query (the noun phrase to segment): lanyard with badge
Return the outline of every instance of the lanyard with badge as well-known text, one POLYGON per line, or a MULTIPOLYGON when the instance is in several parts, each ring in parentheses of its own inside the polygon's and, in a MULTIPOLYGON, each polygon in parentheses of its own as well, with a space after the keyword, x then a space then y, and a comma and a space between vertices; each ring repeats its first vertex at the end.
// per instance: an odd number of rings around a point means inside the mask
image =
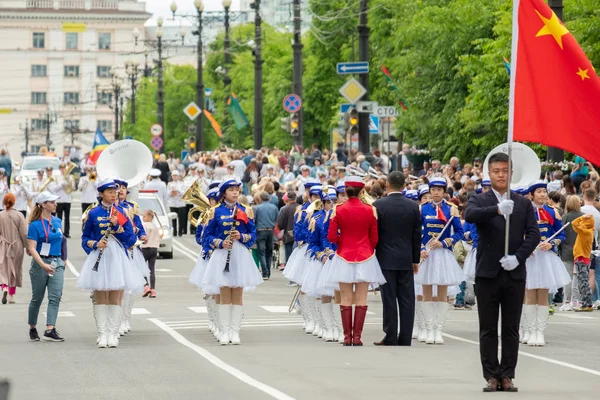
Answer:
POLYGON ((49 233, 50 235, 51 226, 51 222, 48 222, 48 229, 46 230, 45 220, 43 217, 41 220, 46 240, 44 243, 42 243, 40 254, 42 256, 49 256, 50 252, 49 233))

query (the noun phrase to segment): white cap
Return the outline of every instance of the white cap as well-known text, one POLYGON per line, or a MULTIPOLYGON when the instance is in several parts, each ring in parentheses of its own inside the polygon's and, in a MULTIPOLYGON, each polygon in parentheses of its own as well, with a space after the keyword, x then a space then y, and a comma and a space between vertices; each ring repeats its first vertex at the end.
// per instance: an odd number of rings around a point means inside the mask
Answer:
POLYGON ((36 199, 36 203, 39 204, 50 201, 50 202, 55 201, 61 197, 55 195, 48 191, 44 191, 39 194, 36 199))
POLYGON ((180 172, 177 170, 173 170, 172 172, 171 170, 171 175, 174 176, 180 176, 180 172))
POLYGON ((161 172, 159 169, 154 168, 150 170, 149 174, 153 177, 160 177, 162 173, 161 172))

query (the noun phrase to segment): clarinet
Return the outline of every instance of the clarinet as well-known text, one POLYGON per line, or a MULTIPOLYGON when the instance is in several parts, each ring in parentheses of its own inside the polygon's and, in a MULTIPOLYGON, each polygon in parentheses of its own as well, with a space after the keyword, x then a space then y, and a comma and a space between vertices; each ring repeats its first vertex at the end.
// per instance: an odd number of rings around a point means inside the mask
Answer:
MULTIPOLYGON (((227 252, 226 264, 225 265, 224 272, 230 272, 230 265, 231 253, 231 249, 228 249, 227 252)), ((235 214, 237 209, 237 205, 235 205, 232 212, 232 217, 235 221, 235 214)), ((233 233, 234 229, 233 225, 230 233, 226 240, 230 240, 231 238, 231 234, 233 233)))
MULTIPOLYGON (((98 256, 93 268, 92 267, 92 271, 97 272, 98 270, 99 264, 101 260, 103 254, 104 248, 100 248, 98 256)), ((106 231, 102 239, 106 241, 111 234, 112 232, 112 224, 109 224, 109 226, 106 231)), ((111 207, 111 211, 110 215, 112 215, 112 209, 111 207)))

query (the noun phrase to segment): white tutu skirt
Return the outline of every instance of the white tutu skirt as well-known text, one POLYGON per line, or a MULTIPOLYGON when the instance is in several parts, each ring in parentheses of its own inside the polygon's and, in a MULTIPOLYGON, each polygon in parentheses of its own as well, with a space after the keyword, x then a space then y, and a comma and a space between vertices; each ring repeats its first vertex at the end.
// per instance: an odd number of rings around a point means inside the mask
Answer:
POLYGON ((339 291, 339 284, 331 282, 329 278, 331 274, 331 268, 333 260, 328 258, 324 265, 323 263, 322 269, 317 286, 317 292, 318 296, 334 296, 334 291, 337 290, 339 291))
POLYGON ((526 280, 526 289, 549 289, 549 291, 554 293, 560 288, 571 282, 571 279, 560 258, 553 251, 543 251, 537 250, 527 259, 526 264, 527 277, 526 280))
POLYGON ((342 259, 336 254, 333 258, 331 264, 331 270, 327 279, 327 284, 346 283, 357 283, 366 282, 377 285, 386 283, 379 264, 375 255, 363 262, 357 263, 350 263, 342 259))
POLYGON ((87 257, 82 267, 80 275, 77 282, 77 287, 83 290, 90 291, 104 291, 123 290, 136 293, 141 292, 146 283, 138 269, 134 267, 131 260, 122 246, 115 238, 109 236, 108 245, 104 250, 97 271, 92 270, 95 264, 99 254, 99 250, 92 251, 87 257))
POLYGON ((189 282, 199 287, 201 287, 202 280, 206 271, 207 264, 207 260, 204 259, 202 255, 202 251, 201 251, 194 268, 191 273, 189 278, 189 282))
POLYGON ((307 245, 303 245, 305 246, 295 248, 289 258, 283 273, 284 277, 290 281, 302 284, 305 273, 306 275, 308 257, 306 254, 308 247, 307 245))
POLYGON ((311 297, 319 297, 320 295, 319 284, 320 278, 323 273, 324 265, 319 261, 312 258, 306 268, 307 272, 305 278, 301 287, 301 292, 302 292, 311 297))
MULTIPOLYGON (((458 285, 454 285, 447 288, 447 296, 449 297, 453 297, 460 293, 460 288, 458 285)), ((415 283, 415 296, 423 296, 423 286, 415 283)), ((432 286, 432 297, 437 297, 437 285, 432 286)))
POLYGON ((237 241, 234 241, 230 259, 229 272, 224 271, 226 265, 227 253, 227 249, 218 249, 214 250, 206 266, 206 270, 202 279, 200 287, 207 294, 211 295, 220 294, 220 287, 244 288, 244 291, 254 290, 257 286, 263 282, 262 275, 259 271, 249 250, 237 241))
POLYGON ((132 252, 132 260, 133 264, 138 270, 142 277, 149 279, 150 277, 150 270, 141 250, 138 248, 134 248, 132 252))
POLYGON ((416 283, 424 285, 437 285, 450 286, 459 285, 464 279, 463 271, 456 260, 452 252, 442 248, 431 250, 427 259, 423 261, 415 278, 416 283))
POLYGON ((476 259, 477 249, 475 248, 469 252, 466 257, 464 263, 463 267, 463 271, 465 276, 465 280, 470 283, 474 283, 475 279, 476 271, 476 259))

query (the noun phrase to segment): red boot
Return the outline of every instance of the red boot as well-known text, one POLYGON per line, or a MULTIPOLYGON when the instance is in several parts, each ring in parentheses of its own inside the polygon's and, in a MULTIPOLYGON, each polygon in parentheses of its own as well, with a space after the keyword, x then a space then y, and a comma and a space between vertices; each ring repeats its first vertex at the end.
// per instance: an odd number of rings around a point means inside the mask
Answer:
POLYGON ((352 346, 352 306, 346 306, 340 305, 342 323, 344 335, 344 346, 352 346))
POLYGON ((353 335, 352 346, 362 346, 363 344, 361 340, 361 337, 368 307, 366 306, 359 306, 355 306, 355 310, 353 328, 353 335))

